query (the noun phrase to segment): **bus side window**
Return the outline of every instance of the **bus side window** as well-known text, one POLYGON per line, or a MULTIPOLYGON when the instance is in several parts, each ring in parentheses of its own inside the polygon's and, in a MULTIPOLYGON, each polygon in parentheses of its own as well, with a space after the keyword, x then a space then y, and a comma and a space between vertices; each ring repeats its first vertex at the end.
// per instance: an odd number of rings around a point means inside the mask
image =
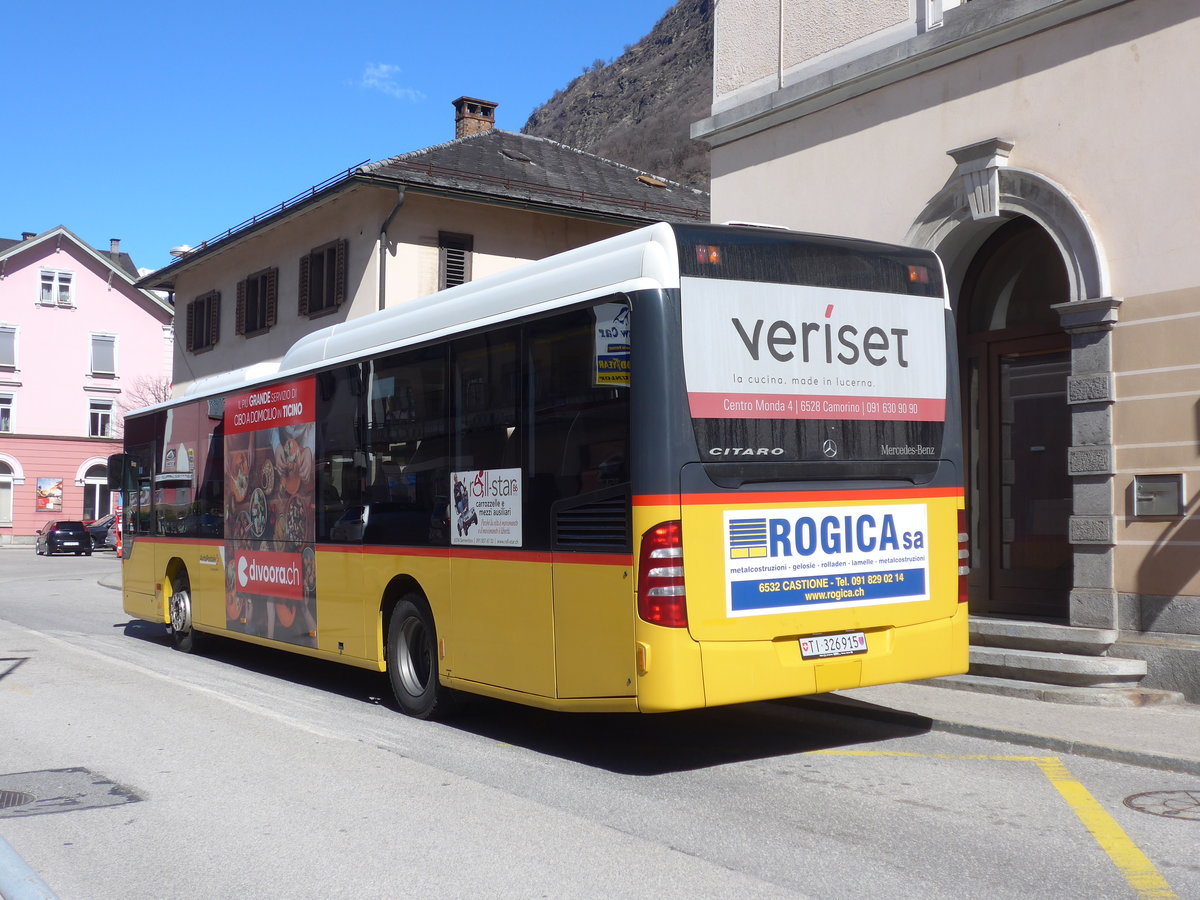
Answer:
POLYGON ((361 424, 364 413, 363 382, 360 365, 351 365, 320 374, 317 378, 316 447, 316 532, 319 541, 355 542, 361 538, 362 488, 364 477, 364 456, 358 446, 362 430, 361 424))
POLYGON ((370 416, 367 423, 368 464, 359 530, 364 544, 443 545, 449 542, 446 512, 449 502, 449 467, 450 439, 446 410, 447 354, 443 345, 399 353, 372 363, 368 387, 370 416))
POLYGON ((157 472, 165 435, 165 414, 159 413, 137 417, 127 421, 125 437, 127 454, 134 459, 132 464, 137 474, 135 481, 124 498, 124 531, 131 535, 150 535, 154 526, 152 505, 153 499, 153 475, 157 472))
MULTIPOLYGON (((586 503, 587 495, 629 482, 629 413, 628 388, 623 384, 600 384, 597 313, 589 307, 529 323, 526 334, 531 386, 526 415, 532 434, 526 470, 525 533, 538 542, 531 547, 550 547, 552 524, 552 505, 577 498, 586 503)), ((622 298, 609 298, 595 307, 608 319, 622 298)))
POLYGON ((628 481, 629 410, 627 404, 614 401, 580 412, 576 417, 567 436, 562 462, 563 495, 567 496, 599 490, 628 481))
POLYGON ((456 444, 452 470, 461 472, 506 468, 514 459, 519 466, 520 454, 506 448, 517 427, 519 382, 518 373, 519 328, 506 328, 461 340, 455 343, 455 408, 456 444))

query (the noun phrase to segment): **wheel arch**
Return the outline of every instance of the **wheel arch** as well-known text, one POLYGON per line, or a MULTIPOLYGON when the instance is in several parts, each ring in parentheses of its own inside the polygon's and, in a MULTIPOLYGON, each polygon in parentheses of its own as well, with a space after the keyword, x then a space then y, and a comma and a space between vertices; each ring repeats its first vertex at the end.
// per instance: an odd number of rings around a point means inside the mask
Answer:
POLYGON ((174 591, 177 581, 181 581, 190 588, 190 578, 186 564, 179 556, 172 556, 164 567, 164 573, 161 590, 164 622, 169 622, 169 602, 171 595, 174 591))
POLYGON ((397 574, 391 579, 385 588, 380 602, 380 618, 381 646, 385 646, 392 615, 398 602, 406 596, 413 595, 420 599, 428 609, 436 627, 439 625, 425 591, 418 580, 409 574, 397 574))

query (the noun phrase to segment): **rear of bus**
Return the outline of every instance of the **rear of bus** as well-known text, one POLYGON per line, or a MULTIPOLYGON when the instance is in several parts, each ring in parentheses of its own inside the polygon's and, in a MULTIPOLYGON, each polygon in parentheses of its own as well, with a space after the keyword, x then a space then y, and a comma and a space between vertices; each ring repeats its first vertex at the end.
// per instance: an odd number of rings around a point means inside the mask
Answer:
POLYGON ((681 286, 637 307, 638 346, 632 394, 634 527, 639 617, 636 628, 639 709, 650 712, 785 697, 966 672, 968 648, 963 549, 963 481, 954 329, 939 261, 933 253, 878 244, 750 228, 676 227, 681 286))

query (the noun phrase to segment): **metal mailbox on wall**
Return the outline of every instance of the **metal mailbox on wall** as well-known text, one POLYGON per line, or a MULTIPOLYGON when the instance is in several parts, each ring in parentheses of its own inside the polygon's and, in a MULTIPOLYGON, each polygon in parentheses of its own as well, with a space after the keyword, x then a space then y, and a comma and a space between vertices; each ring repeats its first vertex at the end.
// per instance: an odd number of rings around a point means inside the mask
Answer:
POLYGON ((1182 514, 1184 481, 1182 473, 1178 474, 1144 475, 1135 476, 1133 484, 1133 511, 1135 516, 1178 516, 1182 514))

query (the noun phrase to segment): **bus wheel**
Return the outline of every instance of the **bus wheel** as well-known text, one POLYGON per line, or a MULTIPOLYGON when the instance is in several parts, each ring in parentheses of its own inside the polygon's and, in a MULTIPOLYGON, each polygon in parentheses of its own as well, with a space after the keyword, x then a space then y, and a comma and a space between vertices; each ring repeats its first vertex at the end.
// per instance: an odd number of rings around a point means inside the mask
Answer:
POLYGON ((431 614, 422 597, 410 593, 400 600, 393 611, 389 627, 387 651, 387 665, 390 683, 400 708, 405 714, 422 719, 440 718, 450 714, 454 693, 440 684, 437 669, 437 638, 431 614))
POLYGON ((169 629, 174 647, 183 653, 193 653, 197 648, 197 637, 192 626, 192 611, 189 587, 186 580, 173 584, 173 591, 168 602, 169 622, 169 629))

